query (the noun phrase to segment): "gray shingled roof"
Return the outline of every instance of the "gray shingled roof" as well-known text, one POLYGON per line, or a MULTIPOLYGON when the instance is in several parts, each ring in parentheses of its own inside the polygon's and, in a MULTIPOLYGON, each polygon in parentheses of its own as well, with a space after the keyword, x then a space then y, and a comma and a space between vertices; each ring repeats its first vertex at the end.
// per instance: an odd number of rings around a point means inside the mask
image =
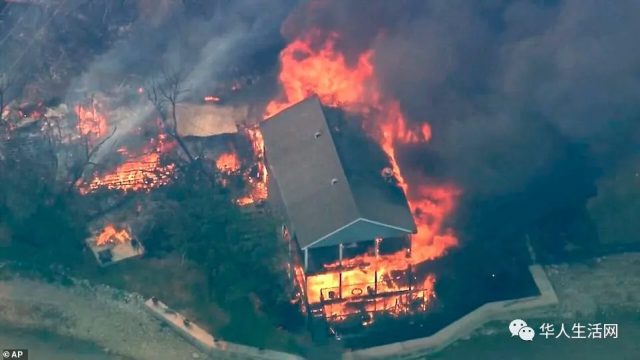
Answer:
POLYGON ((342 160, 349 161, 349 156, 341 156, 337 150, 348 150, 344 144, 337 149, 321 104, 316 97, 311 97, 279 113, 261 125, 265 146, 265 153, 271 181, 275 181, 293 231, 301 248, 326 246, 374 239, 376 237, 393 237, 415 232, 415 225, 404 196, 399 188, 382 180, 379 169, 371 169, 375 176, 349 178, 350 173, 355 173, 360 167, 357 160, 345 168, 342 160), (367 178, 374 181, 362 181, 367 178))

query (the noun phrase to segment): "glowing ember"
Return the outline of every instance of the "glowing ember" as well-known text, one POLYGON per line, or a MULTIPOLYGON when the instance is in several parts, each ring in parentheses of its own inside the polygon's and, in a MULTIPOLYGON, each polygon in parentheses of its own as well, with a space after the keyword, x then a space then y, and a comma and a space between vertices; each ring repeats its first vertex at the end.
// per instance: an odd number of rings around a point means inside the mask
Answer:
MULTIPOLYGON (((132 191, 149 191, 155 188, 168 184, 172 179, 175 166, 174 164, 161 165, 161 153, 172 147, 172 143, 166 144, 163 137, 158 141, 152 141, 148 148, 152 149, 150 152, 136 156, 132 156, 123 163, 117 166, 115 170, 103 175, 96 174, 92 180, 87 184, 79 184, 78 187, 81 194, 86 194, 101 189, 117 190, 125 192, 132 191)), ((126 149, 122 148, 117 150, 121 154, 129 156, 126 149)))
MULTIPOLYGON (((360 297, 363 291, 372 291, 370 287, 375 285, 374 294, 403 294, 383 297, 372 302, 365 302, 367 311, 383 311, 399 314, 408 308, 399 305, 412 300, 406 298, 411 287, 411 266, 443 255, 447 249, 457 245, 457 239, 450 229, 445 228, 445 220, 453 211, 456 198, 460 192, 454 185, 408 184, 403 175, 396 159, 396 149, 399 145, 429 142, 432 135, 428 123, 416 128, 409 125, 403 114, 397 101, 384 98, 381 94, 371 61, 374 52, 370 50, 360 55, 353 66, 348 66, 343 54, 336 51, 334 45, 339 36, 334 33, 324 36, 324 44, 316 49, 312 47, 322 35, 319 31, 312 31, 289 44, 280 54, 282 69, 279 76, 284 96, 269 103, 264 116, 268 117, 314 94, 327 106, 339 107, 346 111, 358 114, 365 118, 364 128, 376 138, 389 158, 393 175, 406 194, 418 231, 412 238, 411 254, 404 251, 388 255, 367 254, 337 263, 325 265, 326 272, 306 276, 306 293, 309 304, 316 304, 339 294, 343 302, 335 303, 329 308, 325 307, 325 313, 336 319, 342 319, 353 311, 348 309, 350 297, 360 297)), ((434 297, 433 288, 435 279, 431 274, 417 287, 423 290, 423 301, 434 297)))
POLYGON ((216 168, 221 172, 226 174, 230 174, 235 173, 239 171, 241 166, 240 161, 236 153, 232 152, 228 152, 220 155, 216 161, 216 168))
POLYGON ((128 230, 123 228, 118 230, 113 224, 108 224, 95 238, 96 246, 103 246, 111 244, 120 244, 130 242, 132 239, 132 237, 128 230))
POLYGON ((81 105, 77 105, 74 110, 78 120, 77 127, 78 131, 82 136, 87 137, 90 141, 94 141, 97 139, 106 135, 108 127, 106 117, 98 111, 97 106, 94 100, 90 106, 84 107, 81 105))
POLYGON ((10 109, 9 105, 7 105, 2 108, 0 108, 0 118, 5 119, 7 119, 9 116, 11 112, 11 107, 10 109))
POLYGON ((264 161, 264 141, 261 133, 257 127, 255 128, 247 128, 246 131, 252 145, 252 148, 257 167, 256 172, 250 171, 251 175, 246 174, 245 178, 250 187, 249 194, 236 200, 236 203, 241 206, 246 206, 266 200, 268 196, 268 186, 267 188, 268 175, 264 161))
POLYGON ((221 101, 221 99, 219 97, 210 95, 211 96, 206 96, 203 98, 204 102, 215 103, 217 103, 221 101))
MULTIPOLYGON (((324 312, 328 319, 332 321, 338 321, 346 319, 348 316, 364 312, 369 313, 371 317, 362 323, 366 326, 373 322, 376 313, 383 312, 394 316, 398 316, 411 313, 413 311, 425 311, 429 303, 435 296, 433 289, 435 282, 435 276, 429 275, 420 287, 422 290, 415 292, 408 292, 406 288, 390 296, 376 297, 371 298, 366 301, 361 301, 364 297, 366 293, 356 296, 352 294, 348 297, 342 296, 347 301, 333 303, 327 302, 323 307, 324 312)), ((360 289, 357 286, 352 289, 360 289)))

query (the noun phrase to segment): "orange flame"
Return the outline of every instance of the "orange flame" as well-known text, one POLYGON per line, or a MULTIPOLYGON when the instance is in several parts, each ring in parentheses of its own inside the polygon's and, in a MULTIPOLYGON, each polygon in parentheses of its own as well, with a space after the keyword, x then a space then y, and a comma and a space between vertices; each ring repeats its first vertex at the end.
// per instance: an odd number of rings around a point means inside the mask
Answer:
POLYGON ((210 96, 206 96, 203 98, 204 102, 213 103, 217 103, 221 101, 221 98, 217 97, 218 96, 208 95, 210 96))
POLYGON ((80 134, 86 137, 91 141, 94 141, 99 138, 105 136, 108 128, 106 117, 98 111, 96 102, 92 102, 90 106, 85 107, 81 105, 76 105, 75 109, 75 113, 78 119, 77 127, 80 134))
POLYGON ((363 110, 368 103, 363 100, 372 97, 376 98, 378 93, 370 91, 370 85, 373 79, 374 70, 371 64, 372 51, 368 51, 359 57, 355 67, 349 67, 344 56, 340 53, 334 51, 334 45, 339 36, 334 33, 330 34, 320 50, 313 50, 310 44, 313 37, 319 35, 318 31, 314 31, 307 36, 296 40, 289 44, 280 54, 281 70, 279 79, 285 95, 285 99, 272 101, 267 105, 265 117, 269 117, 313 94, 317 95, 323 104, 334 106, 353 111, 363 110))
POLYGON ((423 290, 415 292, 409 292, 393 294, 389 296, 371 298, 366 301, 356 301, 359 299, 354 296, 346 299, 346 301, 334 303, 330 302, 324 305, 323 309, 325 314, 330 321, 340 321, 346 319, 348 316, 360 313, 364 311, 372 315, 370 318, 364 320, 362 324, 366 326, 371 324, 375 319, 376 313, 382 312, 396 316, 404 315, 416 310, 425 311, 430 301, 435 298, 435 294, 433 290, 436 278, 432 275, 428 275, 423 283, 419 288, 423 290), (417 304, 418 309, 411 308, 417 304))
POLYGON ((119 230, 112 224, 108 224, 108 225, 104 227, 100 233, 96 236, 95 240, 96 246, 104 246, 110 244, 118 244, 130 242, 132 239, 132 237, 128 230, 123 228, 119 230))
POLYGON ((268 175, 264 161, 264 141, 261 133, 257 127, 253 128, 247 128, 246 131, 250 141, 251 141, 254 158, 256 161, 257 170, 255 176, 245 176, 250 187, 249 194, 236 200, 236 204, 243 206, 254 204, 266 200, 268 196, 268 186, 267 188, 268 175))
POLYGON ((228 152, 220 155, 216 160, 216 168, 221 172, 227 174, 237 173, 240 169, 241 165, 237 155, 235 152, 228 152))
MULTIPOLYGON (((325 265, 326 272, 306 276, 306 294, 310 304, 318 303, 327 298, 329 288, 339 291, 343 299, 349 299, 351 292, 360 293, 362 289, 355 291, 355 287, 377 282, 377 293, 389 293, 408 290, 412 286, 402 279, 409 273, 410 266, 442 256, 448 249, 459 244, 452 230, 445 228, 445 220, 453 212, 456 198, 460 192, 454 185, 439 185, 424 183, 409 185, 402 173, 396 158, 396 148, 401 145, 428 142, 432 136, 430 126, 426 123, 417 128, 411 126, 402 113, 398 101, 382 96, 371 60, 374 54, 372 49, 361 54, 353 66, 349 66, 343 54, 335 50, 335 44, 339 37, 335 32, 325 37, 322 46, 314 49, 311 45, 323 34, 315 30, 291 42, 280 54, 281 70, 279 78, 283 91, 283 96, 270 102, 265 111, 266 118, 314 94, 327 106, 339 107, 346 111, 362 115, 365 119, 364 128, 375 137, 389 158, 395 178, 406 195, 417 226, 417 233, 411 237, 411 255, 403 251, 388 255, 367 254, 337 263, 325 265)), ((434 276, 430 275, 421 285, 429 298, 433 297, 434 276)), ((347 310, 334 304, 332 309, 326 309, 329 313, 339 317, 345 315, 347 310)), ((371 305, 389 309, 390 305, 378 304, 371 305)))

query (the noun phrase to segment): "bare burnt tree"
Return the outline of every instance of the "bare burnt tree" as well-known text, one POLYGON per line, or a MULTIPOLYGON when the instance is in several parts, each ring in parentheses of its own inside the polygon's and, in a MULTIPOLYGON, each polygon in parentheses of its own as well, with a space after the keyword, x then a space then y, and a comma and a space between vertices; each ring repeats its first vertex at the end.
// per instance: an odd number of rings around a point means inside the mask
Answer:
POLYGON ((158 80, 152 81, 147 92, 147 97, 152 104, 159 115, 165 127, 165 131, 176 141, 186 156, 190 164, 194 163, 196 159, 178 132, 178 121, 176 108, 183 96, 188 91, 183 87, 184 77, 182 71, 174 71, 170 72, 164 71, 162 77, 158 80))
MULTIPOLYGON (((95 123, 97 114, 95 94, 90 94, 84 103, 89 103, 93 111, 93 119, 94 123, 87 126, 81 126, 81 114, 76 113, 76 121, 75 130, 78 137, 78 142, 73 143, 74 149, 70 151, 78 155, 73 157, 73 162, 69 169, 68 177, 65 179, 68 184, 67 192, 73 191, 76 186, 81 184, 84 176, 93 171, 102 167, 101 163, 95 161, 95 155, 102 152, 104 146, 110 145, 112 150, 117 143, 110 141, 117 132, 118 127, 114 127, 109 135, 102 137, 101 123, 95 123)), ((57 119, 52 119, 51 124, 58 125, 57 119)), ((53 128, 59 130, 59 127, 53 128)))
POLYGON ((85 150, 81 161, 75 166, 71 172, 71 180, 68 185, 67 192, 72 192, 77 184, 81 184, 82 178, 88 170, 97 168, 101 165, 93 161, 94 155, 113 137, 117 130, 115 126, 111 133, 95 144, 89 139, 88 135, 81 134, 83 145, 85 150))

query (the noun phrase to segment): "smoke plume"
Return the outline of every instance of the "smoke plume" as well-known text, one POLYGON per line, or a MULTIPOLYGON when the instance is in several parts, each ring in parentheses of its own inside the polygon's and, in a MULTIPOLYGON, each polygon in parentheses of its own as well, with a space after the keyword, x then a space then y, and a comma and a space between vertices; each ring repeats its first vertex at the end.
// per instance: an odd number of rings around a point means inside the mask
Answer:
MULTIPOLYGON (((277 64, 277 54, 287 41, 316 28, 337 36, 336 45, 352 63, 366 50, 373 49, 376 76, 386 96, 398 100, 407 118, 416 126, 428 121, 432 128, 432 140, 426 145, 409 145, 398 155, 402 168, 418 169, 432 181, 455 183, 465 191, 457 213, 461 231, 472 229, 473 237, 494 239, 518 237, 517 231, 567 209, 583 209, 587 199, 595 195, 597 178, 617 165, 619 161, 639 152, 640 134, 640 50, 634 37, 640 33, 640 3, 635 0, 620 0, 610 4, 595 0, 502 0, 480 1, 450 0, 349 0, 272 0, 162 1, 138 0, 138 19, 122 30, 127 34, 111 45, 89 64, 68 88, 66 99, 72 104, 89 93, 113 88, 113 83, 128 78, 141 83, 160 74, 161 69, 182 70, 186 80, 184 85, 194 97, 204 95, 238 68, 268 74, 277 64)), ((125 121, 127 129, 136 127, 153 110, 144 103, 125 121)), ((275 97, 275 75, 262 100, 275 97)), ((6 54, 23 52, 5 51, 6 63, 16 62, 6 54)), ((28 47, 36 55, 37 41, 28 47)), ((251 104, 260 104, 260 99, 251 98, 251 104)))
POLYGON ((362 50, 373 48, 376 74, 388 95, 399 100, 406 115, 414 123, 428 122, 432 125, 433 138, 428 145, 407 147, 400 160, 403 166, 419 168, 434 181, 451 181, 462 186, 465 193, 457 221, 474 230, 472 235, 490 243, 521 235, 516 232, 560 211, 583 209, 587 199, 595 194, 595 182, 601 174, 638 149, 640 126, 640 48, 635 46, 634 36, 640 32, 640 2, 629 0, 608 4, 593 0, 535 1, 478 1, 448 0, 411 1, 338 1, 322 0, 298 6, 283 26, 283 33, 290 38, 310 29, 318 28, 341 35, 337 45, 353 60, 362 50))
MULTIPOLYGON (((86 70, 72 82, 66 97, 67 102, 72 103, 80 101, 90 93, 113 90, 118 82, 127 83, 134 90, 149 84, 150 80, 162 82, 164 76, 180 72, 181 88, 185 90, 181 100, 192 101, 201 101, 202 97, 230 80, 230 76, 249 71, 256 67, 267 69, 276 65, 278 51, 281 46, 280 26, 290 7, 287 0, 269 1, 218 1, 206 4, 196 1, 138 1, 139 18, 129 26, 128 34, 110 46, 108 50, 92 61, 86 70), (256 59, 258 54, 263 55, 273 53, 264 59, 256 59)), ((118 124, 118 131, 103 148, 109 149, 111 143, 120 141, 123 135, 140 126, 154 111, 144 96, 132 96, 139 99, 138 103, 129 104, 131 109, 125 119, 110 119, 118 124)))

